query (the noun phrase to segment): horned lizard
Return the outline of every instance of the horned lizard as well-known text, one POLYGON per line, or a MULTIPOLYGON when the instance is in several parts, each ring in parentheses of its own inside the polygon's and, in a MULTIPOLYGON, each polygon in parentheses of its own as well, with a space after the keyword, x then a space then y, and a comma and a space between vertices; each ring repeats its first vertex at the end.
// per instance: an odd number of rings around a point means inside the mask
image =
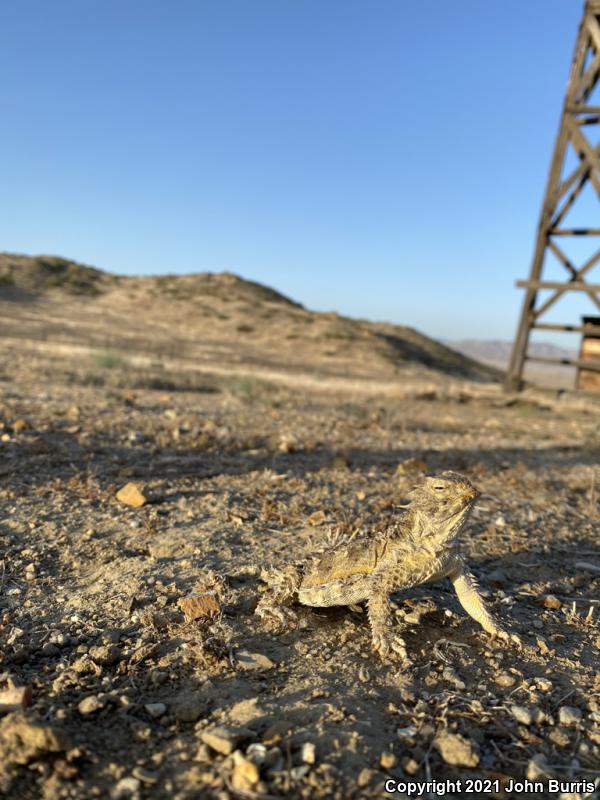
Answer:
POLYGON ((413 489, 406 513, 382 533, 361 535, 331 548, 309 566, 288 565, 281 569, 262 573, 269 587, 254 611, 275 629, 287 627, 294 620, 293 603, 317 607, 357 604, 367 600, 373 647, 382 657, 395 653, 407 661, 406 646, 401 634, 392 626, 390 594, 449 576, 463 609, 490 634, 519 644, 518 637, 502 629, 487 608, 478 590, 476 579, 468 570, 460 551, 458 536, 463 529, 479 493, 467 478, 455 472, 446 471, 437 476, 425 478, 422 484, 413 489))

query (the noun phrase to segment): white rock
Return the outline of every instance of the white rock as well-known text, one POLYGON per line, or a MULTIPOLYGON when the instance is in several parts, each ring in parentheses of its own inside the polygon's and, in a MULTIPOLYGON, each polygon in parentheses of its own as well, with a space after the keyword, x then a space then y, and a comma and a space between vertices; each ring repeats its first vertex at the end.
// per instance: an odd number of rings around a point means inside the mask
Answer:
POLYGON ((308 764, 315 764, 316 760, 316 748, 314 743, 309 742, 305 742, 302 746, 301 752, 301 756, 303 763, 308 764))
POLYGON ((534 718, 531 710, 525 706, 514 705, 510 706, 510 711, 513 717, 520 723, 526 726, 528 726, 532 724, 534 718))
POLYGON ((148 714, 154 718, 157 719, 164 715, 167 709, 166 705, 163 703, 147 703, 144 707, 148 714))
POLYGON ((410 725, 410 726, 402 728, 397 729, 396 734, 398 739, 402 740, 411 739, 416 737, 418 732, 416 725, 410 725))

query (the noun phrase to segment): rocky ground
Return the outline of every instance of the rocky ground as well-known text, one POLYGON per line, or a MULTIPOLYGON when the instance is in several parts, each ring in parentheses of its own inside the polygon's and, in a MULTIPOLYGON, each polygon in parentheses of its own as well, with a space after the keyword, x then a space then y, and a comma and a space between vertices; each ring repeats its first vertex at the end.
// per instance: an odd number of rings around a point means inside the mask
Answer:
POLYGON ((458 377, 409 362, 390 375, 353 373, 308 372, 289 364, 288 380, 267 379, 258 369, 220 370, 205 361, 194 374, 173 363, 148 366, 130 356, 36 342, 21 334, 4 341, 0 386, 0 796, 11 798, 384 798, 386 781, 490 780, 490 793, 471 796, 506 797, 510 779, 600 781, 600 632, 599 627, 600 543, 598 399, 531 390, 508 399, 496 384, 458 377), (523 652, 492 642, 460 608, 448 581, 395 596, 397 624, 404 626, 412 668, 373 655, 365 612, 358 609, 301 609, 299 628, 280 635, 269 634, 252 612, 263 590, 261 567, 306 557, 324 546, 331 532, 380 527, 400 513, 407 492, 425 471, 463 471, 483 493, 464 538, 465 550, 494 611, 525 640, 523 652))

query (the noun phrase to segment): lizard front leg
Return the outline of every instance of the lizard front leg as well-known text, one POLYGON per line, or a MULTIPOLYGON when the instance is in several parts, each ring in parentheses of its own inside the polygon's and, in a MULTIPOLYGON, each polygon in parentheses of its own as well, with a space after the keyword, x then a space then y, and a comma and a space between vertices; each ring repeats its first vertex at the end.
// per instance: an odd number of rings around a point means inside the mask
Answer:
POLYGON ((479 588, 475 577, 461 564, 455 571, 449 574, 460 603, 467 614, 480 624, 485 631, 495 637, 520 643, 516 634, 511 634, 501 628, 487 607, 479 592, 479 588))
POLYGON ((267 584, 266 592, 257 605, 254 613, 260 617, 269 629, 276 632, 280 632, 295 625, 296 621, 296 613, 289 607, 297 598, 297 594, 302 578, 301 570, 294 566, 288 565, 280 569, 270 571, 262 570, 261 577, 267 584))
POLYGON ((390 598, 391 592, 397 589, 407 587, 397 569, 387 566, 375 571, 371 577, 371 587, 368 598, 368 612, 372 635, 372 647, 383 657, 388 656, 391 651, 399 655, 404 661, 408 662, 405 640, 395 631, 392 622, 392 612, 390 598))

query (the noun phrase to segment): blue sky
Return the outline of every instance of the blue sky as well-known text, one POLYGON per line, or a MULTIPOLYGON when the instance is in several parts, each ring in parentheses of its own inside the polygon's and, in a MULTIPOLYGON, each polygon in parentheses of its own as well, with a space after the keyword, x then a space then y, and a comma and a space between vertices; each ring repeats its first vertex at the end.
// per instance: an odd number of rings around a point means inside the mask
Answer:
MULTIPOLYGON (((513 283, 528 272, 538 214, 582 4, 567 0, 411 0, 23 0, 1 4, 0 169, 0 250, 59 254, 118 273, 141 274, 228 270, 271 285, 312 308, 409 324, 438 337, 512 338, 522 296, 513 283)), ((562 320, 573 321, 576 306, 562 320)))

